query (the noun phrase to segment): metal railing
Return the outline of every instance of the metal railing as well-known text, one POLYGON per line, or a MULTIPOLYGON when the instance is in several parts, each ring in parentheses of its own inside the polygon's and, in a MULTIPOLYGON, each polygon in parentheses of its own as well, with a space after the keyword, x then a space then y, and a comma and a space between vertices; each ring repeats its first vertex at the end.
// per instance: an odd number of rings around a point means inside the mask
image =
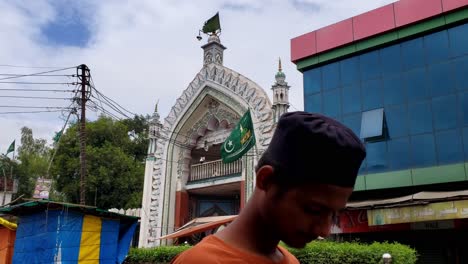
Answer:
POLYGON ((217 177, 230 175, 238 173, 241 173, 242 169, 242 164, 241 159, 234 162, 225 164, 220 160, 213 161, 207 162, 200 164, 192 165, 189 178, 189 182, 191 181, 195 181, 213 178, 217 177))

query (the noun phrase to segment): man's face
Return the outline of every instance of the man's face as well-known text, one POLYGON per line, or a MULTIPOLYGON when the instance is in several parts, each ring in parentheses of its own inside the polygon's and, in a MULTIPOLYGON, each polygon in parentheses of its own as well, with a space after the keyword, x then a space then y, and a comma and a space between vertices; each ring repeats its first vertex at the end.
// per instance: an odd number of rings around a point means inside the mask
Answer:
POLYGON ((333 218, 340 210, 344 209, 353 189, 324 184, 309 184, 290 189, 283 193, 279 192, 278 186, 273 186, 265 195, 265 208, 265 213, 273 227, 278 233, 279 238, 291 247, 300 248, 304 247, 307 243, 319 237, 326 237, 330 234, 330 230, 333 222, 333 218))

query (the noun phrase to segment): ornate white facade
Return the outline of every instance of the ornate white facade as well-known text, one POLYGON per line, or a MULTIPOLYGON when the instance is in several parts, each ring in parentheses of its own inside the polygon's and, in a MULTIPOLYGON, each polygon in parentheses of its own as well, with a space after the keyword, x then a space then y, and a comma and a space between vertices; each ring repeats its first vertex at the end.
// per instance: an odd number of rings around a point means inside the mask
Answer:
MULTIPOLYGON (((275 118, 271 103, 265 91, 256 83, 223 65, 223 55, 224 47, 217 36, 213 34, 204 47, 204 63, 202 68, 178 99, 163 123, 159 122, 159 115, 156 108, 150 124, 150 140, 146 162, 139 243, 139 247, 152 247, 164 243, 157 238, 173 232, 176 228, 176 192, 189 192, 195 195, 212 195, 231 190, 234 183, 243 181, 245 189, 240 192, 245 200, 251 195, 254 187, 254 167, 259 157, 269 144, 275 127, 275 118), (249 109, 251 111, 256 139, 256 146, 249 151, 237 165, 223 165, 215 160, 215 148, 225 140, 239 119, 249 109), (196 181, 193 170, 205 166, 204 170, 210 173, 209 177, 202 181, 196 181), (196 166, 192 164, 199 161, 195 153, 206 153, 213 160, 204 164, 204 156, 196 166), (239 173, 231 177, 216 177, 220 175, 229 175, 240 165, 239 173)), ((283 85, 277 79, 276 85, 283 85)))

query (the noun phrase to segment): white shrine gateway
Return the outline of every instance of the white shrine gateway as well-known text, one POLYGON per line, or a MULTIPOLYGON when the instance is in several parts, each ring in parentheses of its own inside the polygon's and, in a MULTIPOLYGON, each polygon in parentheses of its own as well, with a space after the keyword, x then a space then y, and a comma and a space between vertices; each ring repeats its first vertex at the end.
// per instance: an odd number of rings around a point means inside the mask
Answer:
POLYGON ((177 100, 167 117, 161 122, 156 108, 150 123, 148 155, 146 162, 139 242, 139 247, 153 247, 165 242, 157 238, 171 233, 194 218, 206 216, 236 215, 251 195, 254 185, 254 167, 261 154, 268 146, 279 116, 289 109, 289 88, 279 62, 279 70, 275 77, 276 81, 272 87, 273 93, 273 105, 264 90, 256 83, 223 65, 223 52, 226 48, 222 45, 218 36, 213 33, 203 47, 204 53, 203 67, 177 100), (257 144, 241 159, 225 165, 221 160, 220 147, 240 118, 250 108, 257 144))

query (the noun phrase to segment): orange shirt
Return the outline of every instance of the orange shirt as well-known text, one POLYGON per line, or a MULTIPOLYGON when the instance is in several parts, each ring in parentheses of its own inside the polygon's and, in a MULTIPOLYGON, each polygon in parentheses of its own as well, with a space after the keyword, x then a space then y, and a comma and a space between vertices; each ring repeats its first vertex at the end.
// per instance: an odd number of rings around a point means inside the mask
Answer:
POLYGON ((283 260, 278 263, 272 261, 265 257, 244 251, 231 246, 226 243, 214 235, 210 235, 203 239, 202 241, 192 248, 182 253, 174 259, 171 263, 176 264, 219 264, 237 264, 246 263, 265 264, 299 264, 298 260, 290 253, 285 249, 279 246, 277 247, 283 255, 283 260))

